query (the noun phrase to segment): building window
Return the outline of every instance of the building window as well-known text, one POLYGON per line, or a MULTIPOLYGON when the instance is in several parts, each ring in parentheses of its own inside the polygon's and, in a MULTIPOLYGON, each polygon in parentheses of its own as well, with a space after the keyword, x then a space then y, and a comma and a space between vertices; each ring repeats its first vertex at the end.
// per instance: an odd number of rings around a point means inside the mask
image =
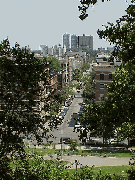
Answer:
POLYGON ((100 84, 100 89, 104 89, 104 84, 100 84))
POLYGON ((104 74, 100 74, 100 80, 104 80, 104 74))
POLYGON ((112 80, 112 74, 109 74, 109 80, 112 80))

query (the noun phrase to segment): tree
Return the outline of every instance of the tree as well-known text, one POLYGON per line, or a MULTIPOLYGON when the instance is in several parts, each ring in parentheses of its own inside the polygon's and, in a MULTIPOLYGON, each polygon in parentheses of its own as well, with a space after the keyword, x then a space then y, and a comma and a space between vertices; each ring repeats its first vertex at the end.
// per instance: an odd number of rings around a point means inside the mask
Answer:
POLYGON ((83 89, 83 93, 85 98, 88 99, 88 103, 93 97, 94 99, 94 95, 93 90, 94 92, 93 85, 93 81, 94 73, 93 72, 89 72, 91 73, 89 74, 84 75, 82 79, 84 87, 83 89))
MULTIPOLYGON (((94 5, 99 1, 97 0, 80 0, 81 6, 78 6, 79 11, 81 11, 81 15, 78 17, 82 20, 83 20, 87 18, 88 17, 87 10, 88 9, 90 5, 94 5)), ((133 0, 131 0, 131 3, 134 3, 135 1, 133 0)), ((103 3, 105 0, 101 0, 103 3)), ((109 1, 111 0, 106 0, 108 1, 109 1)))
POLYGON ((41 97, 41 81, 43 86, 45 86, 48 75, 45 70, 47 66, 47 62, 46 59, 36 59, 33 53, 31 53, 27 47, 23 48, 20 48, 19 44, 15 43, 15 47, 11 48, 8 38, 1 42, 0 47, 0 83, 1 81, 0 88, 0 92, 1 96, 0 103, 1 107, 0 114, 0 171, 0 178, 5 179, 10 179, 9 177, 10 175, 8 167, 9 167, 10 158, 13 157, 19 156, 20 159, 25 159, 26 157, 22 135, 28 138, 31 136, 35 138, 39 145, 42 141, 42 137, 46 136, 47 129, 44 128, 44 118, 42 118, 40 112, 35 112, 34 107, 40 105, 39 101, 41 97))
POLYGON ((90 63, 88 62, 86 63, 84 63, 81 68, 82 71, 84 72, 90 68, 90 63))
POLYGON ((83 124, 88 124, 91 131, 93 129, 96 134, 103 132, 103 137, 108 138, 114 134, 115 130, 119 129, 120 134, 121 138, 135 137, 135 133, 134 129, 135 125, 135 115, 134 111, 135 107, 135 103, 134 99, 135 95, 135 53, 135 31, 134 33, 135 25, 135 5, 131 5, 126 9, 127 14, 118 20, 117 21, 116 25, 109 23, 107 23, 111 26, 105 26, 105 31, 98 30, 98 35, 99 33, 100 38, 107 38, 110 42, 115 44, 115 48, 113 54, 116 58, 121 59, 123 63, 122 63, 121 67, 117 68, 114 77, 114 81, 107 86, 108 91, 108 95, 104 102, 104 103, 94 104, 88 105, 86 112, 86 116, 84 116, 82 120, 83 124))
POLYGON ((115 25, 112 23, 108 23, 109 26, 104 25, 105 29, 106 30, 98 30, 97 32, 100 38, 102 38, 107 39, 110 43, 111 44, 115 44, 115 47, 113 53, 111 54, 124 62, 122 63, 132 62, 130 63, 134 64, 135 54, 134 55, 135 43, 135 36, 134 32, 135 26, 135 6, 130 4, 126 11, 127 13, 128 14, 123 16, 118 20, 117 20, 115 25))
POLYGON ((49 62, 49 69, 53 72, 58 72, 56 73, 60 72, 60 61, 54 57, 53 57, 49 56, 51 57, 47 57, 47 62, 49 62))
POLYGON ((77 146, 79 145, 77 141, 78 140, 71 140, 70 144, 69 147, 70 145, 70 150, 73 151, 77 150, 77 146))
POLYGON ((82 77, 82 75, 83 75, 81 70, 79 69, 74 69, 73 75, 73 79, 79 82, 82 77))

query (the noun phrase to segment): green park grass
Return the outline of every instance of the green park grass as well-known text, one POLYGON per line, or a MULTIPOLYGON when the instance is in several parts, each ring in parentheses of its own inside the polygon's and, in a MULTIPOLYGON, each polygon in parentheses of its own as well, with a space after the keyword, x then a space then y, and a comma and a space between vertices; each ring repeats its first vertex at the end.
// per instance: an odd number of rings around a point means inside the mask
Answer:
MULTIPOLYGON (((98 174, 104 175, 109 174, 113 175, 114 174, 118 175, 122 175, 126 178, 124 179, 128 179, 127 175, 127 171, 131 168, 130 167, 129 165, 124 166, 125 165, 121 166, 104 166, 98 167, 92 166, 94 167, 89 167, 90 169, 92 168, 93 175, 93 179, 95 176, 96 178, 98 174)), ((49 155, 53 157, 53 154, 61 153, 61 150, 52 149, 46 148, 42 149, 38 148, 26 148, 25 150, 31 154, 36 153, 43 156, 48 154, 49 155)), ((106 151, 102 151, 102 153, 98 151, 82 150, 84 151, 80 150, 78 151, 74 151, 74 154, 87 155, 103 156, 107 157, 112 155, 110 153, 106 151)), ((114 155, 117 157, 127 157, 131 158, 131 153, 127 152, 116 152, 114 155)), ((75 173, 76 169, 66 169, 64 170, 69 172, 69 177, 70 177, 75 173)), ((72 151, 71 151, 66 150, 62 152, 67 155, 68 152, 70 154, 68 155, 73 155, 72 151)), ((16 166, 14 162, 15 161, 11 161, 10 166, 13 168, 17 167, 16 166)), ((78 165, 77 171, 80 172, 81 172, 80 165, 78 165)), ((32 160, 30 158, 29 160, 30 164, 32 164, 32 160)), ((70 162, 66 161, 67 164, 70 162)), ((134 168, 135 170, 135 167, 134 168)))
MULTIPOLYGON (((112 174, 121 175, 125 176, 126 179, 127 176, 127 171, 128 171, 130 167, 128 166, 124 166, 124 165, 122 166, 109 166, 95 167, 92 168, 93 173, 93 177, 97 176, 97 174, 105 175, 108 174, 114 175, 112 174)), ((68 170, 71 176, 74 172, 75 174, 76 169, 67 169, 67 172, 68 170)), ((79 173, 80 169, 80 168, 78 168, 77 170, 79 173)))
MULTIPOLYGON (((63 150, 63 154, 67 155, 71 156, 69 155, 74 155, 89 156, 96 156, 111 157, 129 157, 129 159, 132 155, 133 154, 129 151, 115 151, 99 150, 98 151, 92 150, 83 150, 73 151, 75 152, 68 150, 63 150)), ((61 152, 61 150, 56 149, 52 148, 54 149, 44 148, 43 149, 37 148, 26 148, 26 150, 25 148, 26 152, 38 153, 40 155, 44 155, 42 156, 49 154, 47 155, 60 154, 61 152)))
POLYGON ((47 155, 51 154, 55 154, 55 149, 43 148, 44 149, 38 148, 25 148, 26 153, 27 152, 36 153, 43 156, 49 154, 47 155))

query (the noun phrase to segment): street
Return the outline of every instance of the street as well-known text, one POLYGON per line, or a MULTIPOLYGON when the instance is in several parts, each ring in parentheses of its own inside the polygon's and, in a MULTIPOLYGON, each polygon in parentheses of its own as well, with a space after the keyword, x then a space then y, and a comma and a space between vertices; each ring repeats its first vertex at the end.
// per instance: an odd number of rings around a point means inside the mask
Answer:
MULTIPOLYGON (((73 118, 73 113, 78 113, 78 112, 80 108, 80 103, 84 102, 83 101, 83 99, 81 95, 82 91, 82 90, 78 93, 77 91, 75 94, 75 98, 73 100, 72 104, 70 105, 66 115, 65 115, 61 125, 58 125, 56 129, 52 129, 54 130, 48 132, 47 135, 51 135, 51 134, 55 137, 57 138, 50 137, 48 140, 48 141, 52 141, 52 144, 58 144, 60 142, 60 138, 63 137, 70 137, 70 138, 78 140, 79 143, 79 137, 77 137, 81 134, 75 131, 76 132, 73 132, 75 123, 75 120, 73 118)), ((34 140, 32 141, 25 138, 24 140, 31 148, 36 146, 34 146, 35 143, 35 145, 37 144, 36 140, 31 137, 34 140)), ((47 144, 47 141, 44 137, 43 142, 43 143, 47 144)), ((46 127, 48 127, 48 123, 46 123, 46 127)))
MULTIPOLYGON (((90 156, 83 156, 75 155, 67 156, 65 155, 61 157, 64 159, 62 160, 66 161, 70 161, 72 165, 71 168, 75 168, 75 160, 77 159, 78 162, 84 166, 86 165, 90 167, 95 166, 116 166, 129 165, 129 162, 130 158, 128 157, 121 158, 113 157, 106 157, 90 156)), ((50 156, 46 155, 45 154, 44 159, 51 159, 50 156)), ((53 158, 56 159, 57 155, 53 155, 53 158)), ((78 167, 80 168, 79 164, 78 167)))
POLYGON ((79 136, 78 138, 79 133, 73 132, 75 123, 75 120, 73 118, 73 113, 78 113, 79 109, 80 109, 80 105, 79 104, 83 102, 83 99, 81 95, 82 92, 78 93, 76 91, 75 98, 73 100, 72 104, 70 105, 66 115, 65 116, 63 120, 63 122, 60 126, 59 124, 57 129, 53 129, 52 131, 48 133, 48 135, 51 134, 57 138, 53 139, 55 138, 49 138, 49 141, 54 141, 52 142, 56 144, 59 143, 61 137, 70 137, 70 138, 79 140, 79 136))

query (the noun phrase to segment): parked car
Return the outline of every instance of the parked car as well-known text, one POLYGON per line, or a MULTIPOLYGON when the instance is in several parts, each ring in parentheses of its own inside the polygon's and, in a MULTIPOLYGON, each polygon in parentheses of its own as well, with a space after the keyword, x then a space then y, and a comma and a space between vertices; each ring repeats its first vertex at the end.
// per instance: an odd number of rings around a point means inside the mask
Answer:
POLYGON ((83 111, 84 109, 84 107, 80 107, 80 111, 83 111))
POLYGON ((82 104, 82 107, 85 107, 86 105, 86 103, 84 101, 82 104))
POLYGON ((79 119, 79 114, 77 113, 73 113, 72 117, 74 118, 72 119, 79 119))
POLYGON ((59 115, 59 119, 64 119, 64 113, 62 111, 59 115))
POLYGON ((60 118, 58 119, 57 120, 57 124, 60 125, 62 124, 62 119, 60 118))
POLYGON ((68 107, 64 107, 63 111, 67 113, 68 109, 68 107))
POLYGON ((127 147, 128 145, 123 141, 118 141, 117 144, 118 146, 122 146, 127 147))
POLYGON ((60 139, 60 143, 64 142, 62 143, 66 144, 70 144, 71 140, 70 137, 61 137, 60 139))
POLYGON ((80 121, 77 120, 74 127, 77 128, 79 128, 81 125, 80 121))
POLYGON ((66 114, 67 113, 63 111, 62 110, 61 115, 65 116, 66 114))
POLYGON ((99 140, 90 139, 86 139, 86 143, 84 144, 89 145, 102 145, 102 142, 98 141, 99 140))
POLYGON ((72 99, 70 99, 65 103, 69 106, 72 104, 72 99))
POLYGON ((107 139, 105 142, 105 144, 113 144, 117 142, 117 139, 115 138, 109 138, 111 139, 107 139))
POLYGON ((88 145, 96 145, 96 141, 91 139, 86 139, 86 140, 85 144, 88 145))

